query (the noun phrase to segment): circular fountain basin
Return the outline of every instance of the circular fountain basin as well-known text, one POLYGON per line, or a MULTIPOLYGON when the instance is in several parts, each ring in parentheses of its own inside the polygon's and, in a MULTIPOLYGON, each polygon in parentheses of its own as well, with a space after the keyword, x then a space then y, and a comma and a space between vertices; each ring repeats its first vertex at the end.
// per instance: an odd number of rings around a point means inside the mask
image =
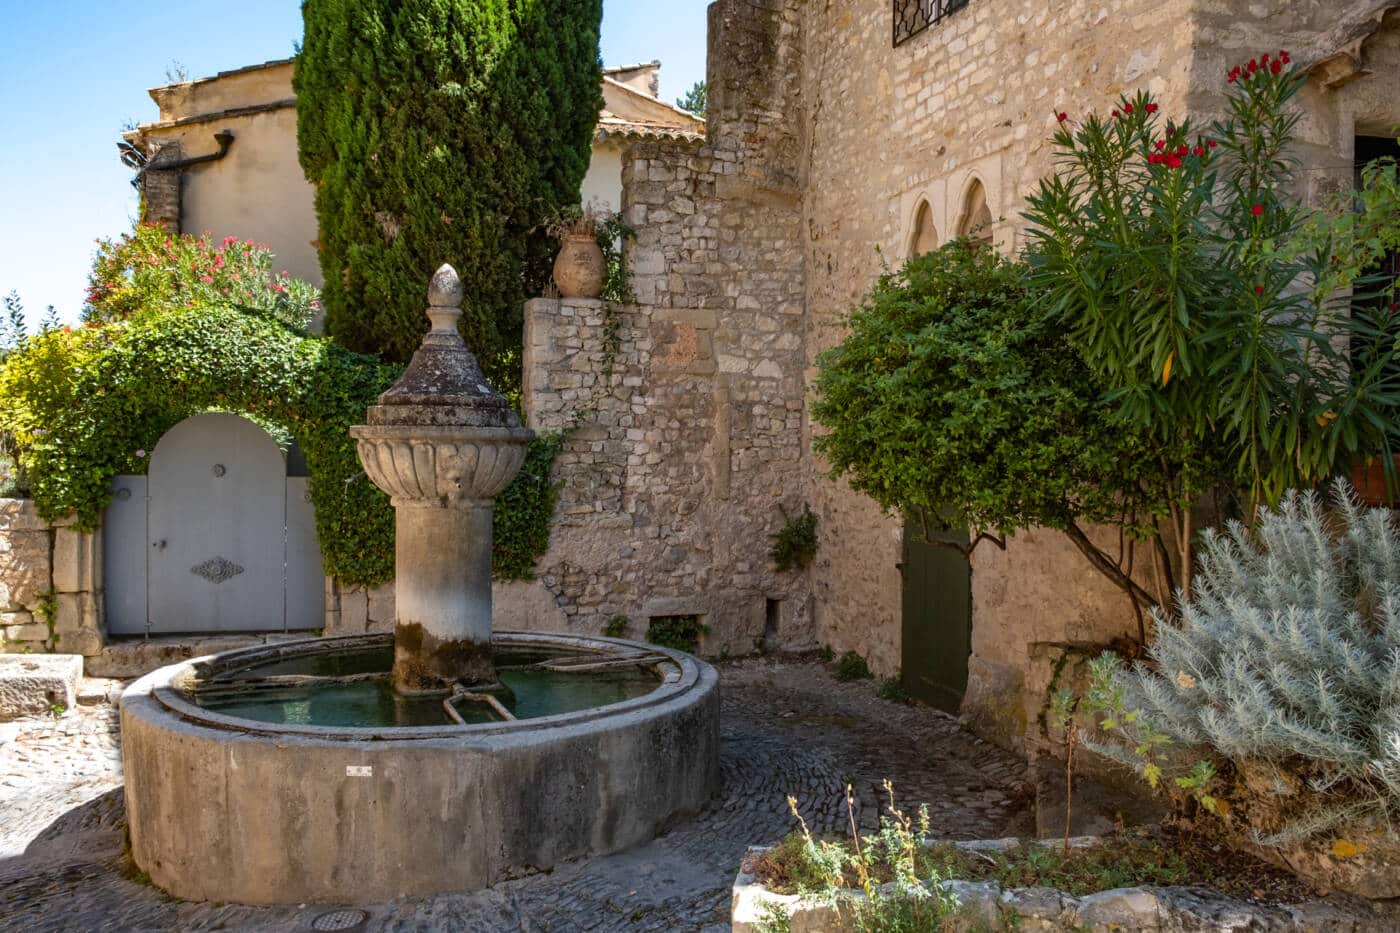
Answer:
POLYGON ((235 651, 161 668, 130 685, 121 701, 122 757, 132 858, 157 886, 183 899, 254 904, 379 902, 400 896, 474 890, 572 858, 616 852, 649 840, 670 823, 699 810, 718 788, 718 696, 716 671, 690 655, 635 642, 586 636, 496 632, 493 641, 505 694, 398 699, 375 670, 393 656, 390 636, 313 639, 235 651))

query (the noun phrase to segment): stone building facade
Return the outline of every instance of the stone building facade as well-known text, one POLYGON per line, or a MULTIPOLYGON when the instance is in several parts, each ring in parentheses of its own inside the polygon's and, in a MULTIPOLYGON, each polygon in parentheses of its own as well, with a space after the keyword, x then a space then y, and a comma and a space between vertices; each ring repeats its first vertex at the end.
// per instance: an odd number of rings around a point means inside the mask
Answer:
MULTIPOLYGON (((1222 114, 1226 70, 1263 52, 1288 48, 1313 76, 1301 99, 1300 182, 1312 203, 1351 184, 1355 136, 1392 136, 1400 118, 1400 63, 1394 55, 1400 39, 1400 4, 1375 0, 1198 0, 1167 4, 1127 0, 1080 0, 1051 4, 1029 0, 973 0, 897 46, 891 42, 891 4, 880 0, 837 0, 827 4, 793 3, 802 10, 804 117, 810 142, 804 198, 806 340, 810 359, 840 338, 842 313, 856 302, 886 262, 903 260, 931 218, 937 243, 963 232, 977 198, 986 198, 997 248, 1014 253, 1022 244, 1019 202, 1053 166, 1050 138, 1057 113, 1106 112, 1121 95, 1145 88, 1156 95, 1164 112, 1206 122, 1222 114)), ((972 564, 972 658, 964 713, 987 734, 1015 747, 1028 724, 1022 701, 1032 657, 1046 658, 1043 643, 1100 643, 1133 629, 1126 597, 1100 580, 1060 535, 1038 531, 1016 537, 1005 551, 979 547, 972 564)), ((804 453, 810 490, 823 521, 822 556, 813 577, 817 637, 837 647, 864 650, 878 670, 890 671, 900 663, 900 524, 862 497, 822 477, 820 463, 804 453)))

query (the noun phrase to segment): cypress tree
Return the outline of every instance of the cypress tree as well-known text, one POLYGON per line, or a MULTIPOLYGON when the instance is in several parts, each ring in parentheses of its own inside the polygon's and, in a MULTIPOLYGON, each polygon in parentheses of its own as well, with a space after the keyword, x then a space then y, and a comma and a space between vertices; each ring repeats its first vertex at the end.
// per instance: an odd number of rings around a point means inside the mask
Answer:
POLYGON ((304 41, 295 69, 300 160, 308 179, 315 185, 327 332, 351 349, 401 361, 410 357, 426 327, 423 312, 427 279, 442 261, 454 264, 466 285, 462 334, 494 383, 507 392, 518 386, 523 301, 546 283, 554 249, 540 226, 562 207, 577 203, 601 103, 598 43, 602 0, 304 0, 304 41))

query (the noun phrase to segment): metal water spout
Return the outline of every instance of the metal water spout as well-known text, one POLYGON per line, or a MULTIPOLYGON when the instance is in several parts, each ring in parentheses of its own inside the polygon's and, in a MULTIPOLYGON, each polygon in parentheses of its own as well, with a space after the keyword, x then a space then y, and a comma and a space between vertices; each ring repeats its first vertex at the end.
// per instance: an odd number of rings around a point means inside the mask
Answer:
POLYGON ((454 684, 483 685, 497 682, 491 652, 492 501, 519 473, 533 432, 522 427, 513 406, 488 384, 475 357, 466 347, 457 328, 464 288, 455 270, 445 263, 431 278, 427 314, 432 326, 401 378, 368 409, 367 424, 349 429, 368 477, 390 497, 396 514, 394 684, 401 693, 421 693, 450 689, 454 684))

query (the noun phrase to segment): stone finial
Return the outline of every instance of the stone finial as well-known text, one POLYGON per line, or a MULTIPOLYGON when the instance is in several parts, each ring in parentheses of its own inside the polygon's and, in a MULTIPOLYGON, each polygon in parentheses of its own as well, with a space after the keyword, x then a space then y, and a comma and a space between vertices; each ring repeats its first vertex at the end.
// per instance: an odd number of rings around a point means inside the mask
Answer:
POLYGON ((466 347, 458 329, 458 322, 463 312, 458 307, 464 296, 464 288, 456 270, 450 264, 442 264, 432 276, 428 291, 429 306, 425 312, 432 325, 399 380, 379 397, 378 404, 368 409, 367 420, 370 425, 426 425, 520 429, 519 418, 512 405, 489 385, 475 357, 466 347))
POLYGON ((430 281, 428 293, 429 306, 441 308, 459 308, 464 296, 464 289, 459 275, 452 265, 445 263, 436 270, 430 281))

